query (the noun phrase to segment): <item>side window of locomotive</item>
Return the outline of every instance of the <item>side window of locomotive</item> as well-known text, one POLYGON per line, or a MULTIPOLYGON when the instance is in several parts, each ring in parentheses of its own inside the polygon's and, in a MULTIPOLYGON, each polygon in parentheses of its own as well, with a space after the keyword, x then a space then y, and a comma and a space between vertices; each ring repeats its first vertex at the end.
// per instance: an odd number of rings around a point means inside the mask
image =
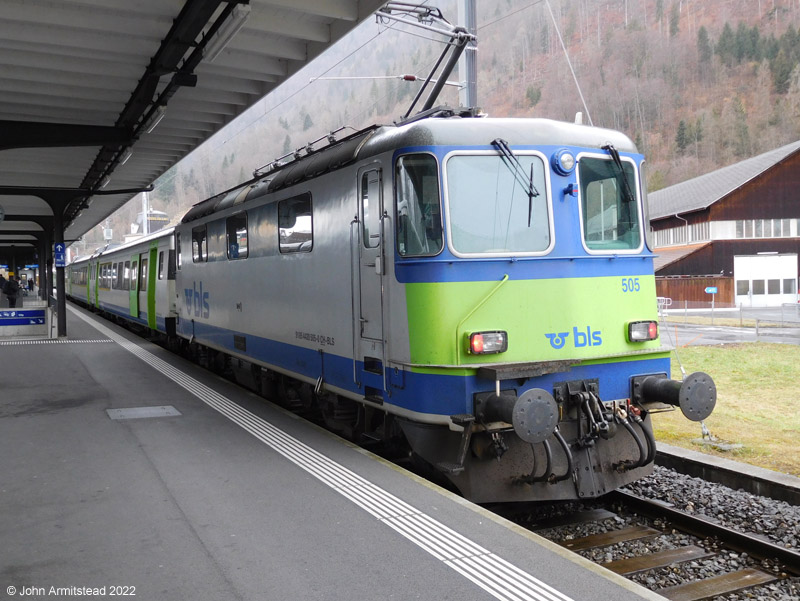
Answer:
POLYGON ((397 243, 398 253, 402 256, 433 256, 441 252, 443 241, 438 169, 436 160, 433 156, 425 154, 410 154, 398 158, 395 167, 395 195, 397 222, 397 243))
POLYGON ((208 259, 208 246, 206 225, 192 229, 192 256, 193 262, 206 262, 208 259))
MULTIPOLYGON (((176 266, 177 270, 180 270, 182 265, 181 238, 180 233, 176 232, 175 235, 176 260, 176 266)), ((163 257, 161 263, 163 266, 163 257)))
POLYGON ((246 258, 248 255, 248 244, 247 213, 241 213, 227 218, 226 223, 226 234, 228 259, 233 260, 246 258))
POLYGON ((380 196, 380 173, 377 169, 363 173, 361 180, 361 199, 363 219, 362 222, 362 237, 365 248, 377 248, 380 244, 381 233, 380 196))
POLYGON ((306 252, 311 252, 313 245, 313 226, 311 197, 309 193, 305 195, 284 200, 278 203, 279 249, 281 253, 306 252))
POLYGON ((604 251, 630 250, 639 248, 641 243, 640 221, 633 164, 627 161, 622 162, 626 185, 618 167, 611 159, 584 157, 579 160, 579 171, 584 242, 589 250, 604 251))

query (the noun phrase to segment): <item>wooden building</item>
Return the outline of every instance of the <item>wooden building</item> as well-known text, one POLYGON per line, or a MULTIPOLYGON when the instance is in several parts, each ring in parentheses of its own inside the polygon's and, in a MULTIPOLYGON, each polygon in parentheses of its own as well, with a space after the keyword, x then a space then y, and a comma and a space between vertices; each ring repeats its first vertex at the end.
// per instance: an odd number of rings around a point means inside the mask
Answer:
MULTIPOLYGON (((719 290, 716 300, 719 305, 734 306, 745 285, 744 281, 737 282, 734 270, 734 257, 764 254, 800 254, 800 141, 653 193, 649 194, 650 222, 657 257, 655 262, 658 294, 679 301, 711 301, 704 288, 716 286, 719 290)), ((791 277, 781 278, 780 295, 785 299, 787 294, 797 295, 798 272, 791 277)), ((750 281, 751 290, 760 291, 763 286, 757 281, 750 281)), ((765 282, 763 288, 767 296, 774 285, 765 282)))

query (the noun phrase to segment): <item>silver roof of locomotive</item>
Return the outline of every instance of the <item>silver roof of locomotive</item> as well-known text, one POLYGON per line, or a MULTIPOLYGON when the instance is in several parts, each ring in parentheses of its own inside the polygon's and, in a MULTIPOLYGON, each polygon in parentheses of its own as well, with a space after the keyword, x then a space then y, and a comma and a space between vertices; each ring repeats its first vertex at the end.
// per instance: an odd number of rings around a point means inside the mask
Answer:
POLYGON ((552 145, 597 148, 610 144, 624 152, 638 152, 634 144, 624 133, 613 130, 547 119, 533 118, 452 118, 430 118, 398 126, 385 126, 378 129, 359 149, 357 158, 361 159, 393 149, 418 146, 490 146, 493 139, 502 138, 512 146, 552 145))

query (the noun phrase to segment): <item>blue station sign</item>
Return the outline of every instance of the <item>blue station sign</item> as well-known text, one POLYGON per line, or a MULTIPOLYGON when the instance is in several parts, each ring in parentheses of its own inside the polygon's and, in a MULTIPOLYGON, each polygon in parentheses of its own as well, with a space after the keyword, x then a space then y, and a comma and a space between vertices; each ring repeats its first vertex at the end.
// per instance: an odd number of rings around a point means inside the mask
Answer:
POLYGON ((27 325, 41 325, 45 324, 45 311, 41 309, 35 310, 22 310, 8 309, 6 310, 0 310, 0 327, 4 326, 27 325))
POLYGON ((710 294, 714 294, 718 293, 718 288, 716 287, 706 287, 705 290, 706 293, 710 294))
POLYGON ((54 246, 54 252, 55 268, 61 268, 66 267, 66 262, 65 243, 56 243, 54 246))

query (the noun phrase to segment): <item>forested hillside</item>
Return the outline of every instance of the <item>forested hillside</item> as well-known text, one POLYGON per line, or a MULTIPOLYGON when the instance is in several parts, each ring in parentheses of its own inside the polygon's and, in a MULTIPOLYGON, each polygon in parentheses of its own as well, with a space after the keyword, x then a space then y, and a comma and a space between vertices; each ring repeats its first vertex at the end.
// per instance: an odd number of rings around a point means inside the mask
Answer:
MULTIPOLYGON (((584 113, 584 122, 621 130, 630 136, 647 157, 649 190, 658 189, 800 139, 800 0, 549 0, 553 17, 545 0, 478 0, 478 94, 480 107, 491 116, 533 116, 573 121, 577 112, 584 113)), ((441 42, 429 33, 369 21, 353 33, 159 179, 150 197, 152 206, 179 219, 189 206, 252 176, 253 170, 342 126, 358 128, 377 122, 390 122, 404 113, 419 84, 397 78, 406 73, 425 75, 442 50, 441 42)), ((142 204, 136 198, 110 220, 117 240, 127 232, 142 204)), ((452 0, 436 3, 450 21, 457 22, 457 4, 452 0)), ((443 101, 458 105, 457 89, 448 86, 443 101)), ((101 240, 99 227, 87 235, 87 245, 101 240)))

